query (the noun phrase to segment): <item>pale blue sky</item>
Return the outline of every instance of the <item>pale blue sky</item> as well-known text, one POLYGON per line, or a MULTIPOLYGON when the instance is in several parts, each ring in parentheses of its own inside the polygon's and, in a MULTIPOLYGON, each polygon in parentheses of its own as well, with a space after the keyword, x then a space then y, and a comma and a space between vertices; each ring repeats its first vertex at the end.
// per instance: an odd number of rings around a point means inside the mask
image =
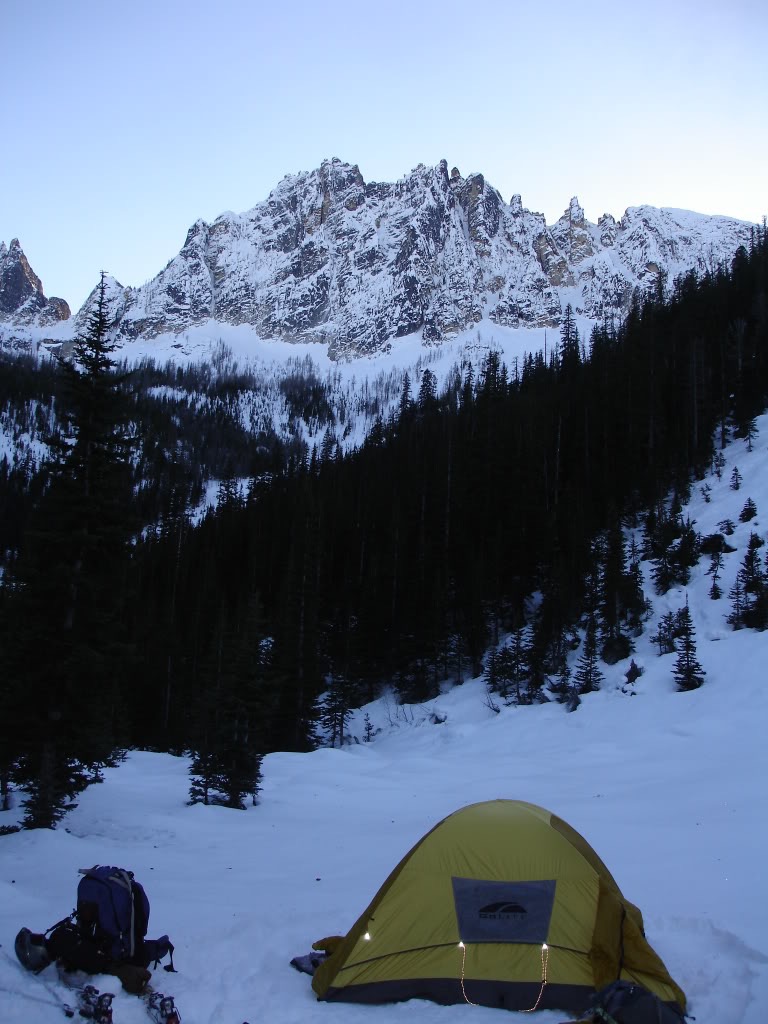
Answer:
POLYGON ((187 229, 199 216, 211 221, 224 210, 244 211, 264 199, 284 175, 313 169, 328 156, 358 164, 365 180, 396 180, 419 163, 436 164, 442 157, 464 174, 480 170, 508 202, 513 193, 553 222, 577 194, 589 220, 645 203, 760 220, 768 210, 768 74, 764 57, 768 4, 750 0, 651 0, 635 5, 588 0, 580 3, 431 0, 387 0, 382 3, 233 0, 0 0, 0 140, 0 241, 18 237, 48 296, 60 295, 77 310, 104 268, 126 285, 141 285, 181 249, 187 229))

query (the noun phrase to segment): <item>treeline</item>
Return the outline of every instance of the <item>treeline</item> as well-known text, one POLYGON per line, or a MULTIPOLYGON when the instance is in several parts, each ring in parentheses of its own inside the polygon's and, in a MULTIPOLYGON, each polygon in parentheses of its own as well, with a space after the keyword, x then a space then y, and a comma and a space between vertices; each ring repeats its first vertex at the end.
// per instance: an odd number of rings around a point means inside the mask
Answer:
MULTIPOLYGON (((192 799, 218 797, 235 806, 258 790, 260 757, 270 750, 312 748, 318 726, 339 738, 349 710, 394 684, 405 702, 432 697, 443 679, 461 679, 491 666, 491 687, 506 698, 528 703, 553 693, 574 707, 580 694, 599 684, 599 662, 627 657, 648 610, 637 573, 641 556, 659 564, 657 590, 682 577, 699 556, 700 541, 677 512, 693 481, 703 477, 729 436, 748 436, 768 400, 768 247, 764 228, 732 262, 699 279, 693 274, 636 304, 622 325, 604 324, 583 340, 567 310, 558 345, 507 367, 493 351, 481 366, 458 366, 441 393, 429 368, 403 384, 397 417, 377 423, 360 450, 346 456, 333 444, 318 452, 276 453, 247 496, 240 492, 233 472, 223 472, 219 504, 195 526, 190 520, 188 483, 171 490, 156 529, 141 530, 129 472, 104 479, 104 506, 94 515, 94 489, 65 497, 61 472, 35 506, 0 592, 5 666, 3 706, 12 709, 0 729, 0 778, 25 784, 35 796, 27 823, 52 824, 71 794, 124 746, 193 752, 192 799), (626 551, 622 526, 643 524, 644 550, 626 551), (581 644, 579 672, 570 680, 566 657, 581 644), (520 638, 524 669, 512 645, 496 649, 504 635, 520 638), (55 556, 61 577, 42 581, 55 556)), ((316 416, 327 416, 322 394, 293 380, 291 386, 316 416)), ((131 401, 117 374, 104 380, 116 425, 119 402, 131 401)), ((72 419, 73 447, 62 453, 63 466, 83 441, 87 402, 72 419)), ((112 467, 131 466, 130 430, 112 467)), ((158 441, 170 461, 175 444, 158 441)))
POLYGON ((718 439, 746 433, 766 403, 768 372, 765 235, 751 249, 700 281, 692 274, 676 285, 670 298, 649 297, 619 327, 603 326, 584 342, 567 315, 556 351, 532 354, 518 367, 505 367, 493 352, 481 367, 459 367, 442 395, 429 369, 413 385, 406 379, 397 418, 374 428, 361 450, 348 457, 328 453, 282 474, 245 500, 232 491, 194 531, 183 518, 164 536, 147 537, 137 557, 145 569, 137 603, 136 633, 147 643, 145 687, 169 694, 162 720, 155 716, 152 743, 182 746, 189 740, 186 704, 228 680, 237 691, 237 671, 212 663, 212 651, 226 651, 231 658, 254 641, 252 617, 259 608, 260 633, 270 650, 261 692, 266 702, 266 749, 307 749, 318 719, 339 734, 345 710, 377 695, 382 685, 395 683, 404 702, 434 696, 441 680, 480 672, 485 652, 503 632, 524 626, 532 630, 527 692, 531 700, 560 671, 578 625, 597 616, 601 657, 614 661, 629 654, 632 636, 647 610, 636 579, 639 558, 669 550, 670 579, 679 579, 699 555, 680 540, 687 528, 674 513, 692 484, 711 467, 718 439), (624 551, 621 527, 629 519, 646 524, 645 552, 624 551))

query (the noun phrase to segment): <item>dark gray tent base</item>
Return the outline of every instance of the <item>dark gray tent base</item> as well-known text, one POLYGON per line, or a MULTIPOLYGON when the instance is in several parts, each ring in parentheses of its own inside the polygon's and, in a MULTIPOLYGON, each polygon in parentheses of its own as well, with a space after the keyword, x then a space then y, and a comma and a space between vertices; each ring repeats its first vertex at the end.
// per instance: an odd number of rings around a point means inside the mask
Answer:
POLYGON ((374 1004, 419 999, 426 999, 442 1005, 460 1004, 466 1002, 514 1011, 537 1009, 549 1009, 581 1013, 587 1009, 595 995, 595 990, 588 986, 556 984, 546 984, 542 994, 540 982, 506 982, 465 980, 463 992, 460 980, 437 978, 433 979, 406 979, 337 988, 331 987, 323 997, 324 1001, 335 1001, 374 1004))

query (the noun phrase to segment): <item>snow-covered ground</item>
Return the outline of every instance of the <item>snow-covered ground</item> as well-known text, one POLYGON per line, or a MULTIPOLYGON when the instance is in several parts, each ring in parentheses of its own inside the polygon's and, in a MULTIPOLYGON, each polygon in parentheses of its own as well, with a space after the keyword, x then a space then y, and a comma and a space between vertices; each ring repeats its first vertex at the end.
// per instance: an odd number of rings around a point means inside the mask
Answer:
MULTIPOLYGON (((240 419, 245 428, 257 433, 262 429, 272 429, 287 440, 297 428, 310 448, 320 448, 328 428, 346 452, 361 446, 379 415, 385 421, 399 406, 405 372, 409 374, 412 399, 417 399, 423 371, 428 368, 436 377, 438 392, 443 390, 451 373, 458 367, 463 379, 467 363, 471 363, 476 380, 490 351, 498 352, 511 377, 529 353, 547 352, 559 342, 560 330, 539 328, 511 329, 484 320, 472 329, 436 346, 424 345, 419 332, 393 341, 389 352, 340 362, 328 358, 328 345, 261 339, 250 325, 231 326, 213 320, 178 334, 163 334, 153 339, 139 338, 116 349, 114 358, 130 367, 149 359, 159 366, 207 365, 214 374, 251 373, 260 383, 260 388, 240 395, 240 419), (313 377, 327 385, 336 420, 331 426, 303 423, 289 425, 289 411, 278 384, 293 373, 313 377)), ((48 451, 40 436, 30 436, 14 426, 15 412, 12 406, 0 412, 0 460, 5 456, 10 465, 28 458, 38 466, 48 451)), ((39 342, 41 337, 62 341, 70 337, 71 324, 67 322, 46 330, 27 328, 29 350, 46 359, 47 347, 39 342)), ((583 343, 588 345, 593 323, 582 316, 575 318, 583 343)), ((214 505, 219 480, 212 480, 204 508, 214 505)), ((4 344, 3 327, 0 323, 0 351, 4 344)))
MULTIPOLYGON (((357 713, 350 729, 359 742, 307 754, 277 753, 267 756, 260 804, 243 812, 187 804, 186 760, 138 751, 84 793, 57 831, 20 832, 0 838, 0 1020, 5 1024, 47 1024, 59 1015, 44 986, 13 960, 13 938, 22 925, 41 931, 73 909, 79 867, 105 862, 131 868, 146 888, 152 903, 149 935, 171 934, 179 974, 156 973, 156 985, 175 994, 185 1024, 401 1024, 417 1018, 424 1024, 494 1024, 501 1011, 469 1005, 443 1007, 423 1002, 370 1007, 316 1002, 309 977, 289 967, 291 957, 308 952, 314 939, 348 930, 400 858, 440 819, 469 802, 497 798, 521 799, 543 805, 566 820, 592 844, 630 900, 643 910, 648 938, 685 992, 697 1024, 763 1024, 768 1010, 768 743, 767 633, 731 630, 724 619, 731 607, 728 596, 752 532, 768 536, 768 417, 763 416, 753 452, 740 440, 730 445, 721 479, 708 478, 712 498, 707 504, 697 483, 688 510, 701 534, 713 532, 725 517, 736 523, 717 601, 709 599, 708 558, 701 560, 688 587, 651 597, 655 611, 633 657, 644 670, 631 695, 622 691, 627 663, 605 668, 605 685, 570 715, 558 704, 490 711, 481 679, 452 688, 425 707, 400 708, 384 698, 357 713), (684 604, 687 596, 696 630, 697 654, 707 678, 695 692, 677 693, 672 675, 674 655, 658 656, 650 639, 659 616, 684 604), (757 518, 741 524, 738 516, 749 496, 759 508, 757 518), (363 742, 365 713, 377 731, 371 743, 363 742), (740 491, 729 488, 734 465, 744 479, 740 491)), ((142 1004, 103 976, 95 984, 115 992, 114 1024, 138 1024, 146 1019, 142 1004)), ((552 1024, 565 1016, 550 1011, 534 1014, 539 1024, 552 1024)), ((19 812, 0 813, 0 824, 10 823, 19 812)), ((53 967, 41 977, 55 985, 53 967)))

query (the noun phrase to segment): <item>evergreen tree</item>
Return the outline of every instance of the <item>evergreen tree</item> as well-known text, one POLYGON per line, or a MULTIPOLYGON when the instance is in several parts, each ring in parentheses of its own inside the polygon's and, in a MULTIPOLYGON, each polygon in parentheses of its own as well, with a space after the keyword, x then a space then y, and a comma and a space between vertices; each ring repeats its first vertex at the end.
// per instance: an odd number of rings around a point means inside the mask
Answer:
POLYGON ((19 556, 11 574, 6 638, 6 664, 14 683, 16 709, 16 774, 28 792, 24 822, 27 827, 54 827, 73 798, 104 765, 113 761, 127 732, 124 694, 130 674, 132 651, 126 632, 128 541, 135 524, 126 515, 131 506, 130 447, 125 424, 124 378, 117 374, 112 354, 105 278, 103 274, 85 333, 74 343, 71 357, 60 364, 65 383, 66 435, 51 444, 54 456, 48 466, 50 485, 34 513, 19 556))
POLYGON ((642 632, 642 621, 650 614, 651 608, 650 603, 646 600, 643 587, 643 579, 639 556, 636 548, 623 579, 622 600, 626 625, 632 636, 639 636, 642 632))
POLYGON ((582 650, 577 665, 574 678, 575 685, 578 693, 583 694, 599 690, 604 677, 600 669, 597 652, 597 626, 594 616, 588 618, 582 650))
POLYGON ((417 403, 420 411, 424 411, 431 408, 436 404, 437 398, 437 381, 434 373, 426 367, 422 374, 417 403))
POLYGON ((538 694, 538 688, 533 684, 530 660, 530 643, 529 630, 525 627, 518 627, 513 632, 506 646, 507 658, 506 669, 511 693, 516 704, 530 704, 534 702, 538 694))
POLYGON ((611 647, 620 635, 623 616, 622 592, 624 588, 624 578, 626 563, 626 555, 625 542, 620 520, 615 516, 606 534, 602 548, 602 569, 600 577, 600 603, 599 607, 602 644, 611 647))
POLYGON ((729 592, 729 598, 731 602, 731 611, 726 618, 727 622, 732 625, 734 630, 741 629, 745 624, 745 613, 747 606, 747 601, 742 582, 741 573, 738 573, 735 581, 729 592))
POLYGON ((484 676, 488 690, 499 695, 506 704, 511 705, 530 704, 534 696, 530 684, 529 647, 526 628, 520 627, 514 631, 500 647, 491 651, 487 659, 484 676))
POLYGON ((743 435, 747 443, 747 451, 752 453, 754 445, 754 441, 757 435, 757 426, 755 418, 748 417, 742 427, 743 435))
POLYGON ((746 554, 737 575, 737 581, 740 586, 743 597, 743 607, 741 611, 741 623, 748 628, 765 629, 768 625, 768 590, 759 552, 764 543, 761 537, 753 532, 750 537, 746 554))
POLYGON ((502 697, 506 696, 503 682, 499 671, 501 659, 499 650, 492 647, 487 656, 483 672, 483 677, 488 694, 499 693, 502 697))
POLYGON ((745 503, 739 516, 739 521, 743 523, 750 521, 757 515, 757 506, 750 496, 745 503))
POLYGON ((574 684, 570 668, 564 659, 557 669, 556 679, 550 683, 550 689, 558 702, 566 705, 569 712, 575 710, 581 703, 577 688, 574 684))
POLYGON ((567 304, 562 318, 560 336, 560 369, 563 374, 570 377, 578 368, 581 362, 579 335, 571 305, 567 304))
POLYGON ((684 585, 688 583, 690 578, 690 571, 698 562, 701 551, 699 537, 694 528, 695 524, 688 518, 683 525, 681 521, 679 537, 675 549, 675 582, 684 585))
POLYGON ((712 581, 709 592, 709 595, 712 600, 718 600, 722 595, 722 589, 719 584, 719 580, 723 565, 723 556, 722 549, 712 552, 710 565, 706 572, 712 576, 712 581))
POLYGON ((344 743, 347 727, 352 716, 351 697, 353 690, 345 676, 336 673, 328 681, 328 688, 319 700, 318 711, 318 726, 326 736, 331 747, 342 747, 344 743))
POLYGON ((499 352, 495 350, 490 350, 487 355, 481 368, 478 389, 478 394, 487 399, 496 399, 504 397, 507 393, 508 381, 507 368, 503 363, 499 352))
POLYGON ((411 384, 410 377, 407 371, 404 373, 399 406, 399 413, 401 418, 405 416, 410 410, 412 406, 411 384))
POLYGON ((649 638, 659 647, 659 656, 674 652, 676 648, 676 642, 683 634, 685 630, 685 610, 671 611, 661 616, 656 633, 649 638))
POLYGON ((673 673, 679 691, 687 691, 700 687, 704 681, 705 673, 697 658, 695 638, 695 630, 687 602, 679 614, 680 630, 678 641, 676 645, 677 656, 673 673))
POLYGON ((223 613, 220 617, 202 668, 200 684, 191 705, 187 728, 191 753, 189 802, 218 802, 240 810, 249 796, 254 804, 260 788, 262 758, 265 751, 269 714, 269 688, 266 680, 270 646, 263 630, 260 602, 254 594, 247 601, 244 621, 234 628, 223 613))
POLYGON ((364 716, 364 725, 363 742, 371 742, 375 733, 375 729, 371 721, 369 713, 367 711, 364 716))
POLYGON ((461 404, 462 408, 467 409, 471 406, 474 399, 475 383, 473 366, 471 362, 467 362, 462 385, 461 398, 461 404))

